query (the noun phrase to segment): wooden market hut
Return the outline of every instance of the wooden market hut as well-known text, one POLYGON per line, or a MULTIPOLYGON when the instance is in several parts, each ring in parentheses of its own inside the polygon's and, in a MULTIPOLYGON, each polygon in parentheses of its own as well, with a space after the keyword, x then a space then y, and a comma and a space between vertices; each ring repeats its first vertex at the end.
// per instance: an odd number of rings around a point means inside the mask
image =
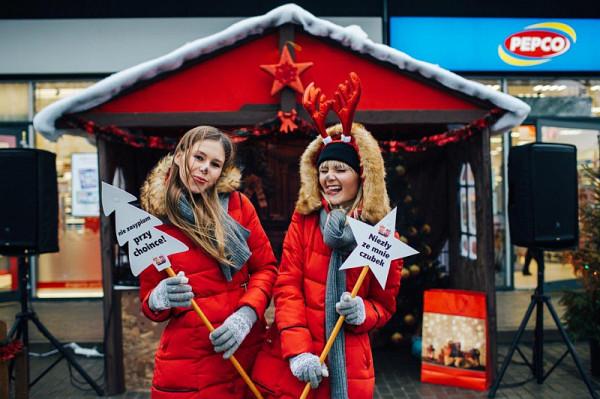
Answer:
MULTIPOLYGON (((439 236, 437 241, 448 240, 450 286, 455 288, 485 291, 487 295, 489 344, 488 363, 496 366, 496 318, 490 150, 490 136, 501 133, 521 123, 530 108, 517 99, 461 77, 434 65, 416 60, 398 50, 373 42, 356 26, 342 27, 314 16, 296 5, 284 5, 262 16, 246 19, 216 34, 188 43, 168 54, 114 74, 76 95, 49 106, 35 117, 35 127, 53 141, 65 132, 88 135, 97 142, 101 180, 111 183, 118 167, 123 173, 126 189, 137 197, 141 183, 154 163, 170 149, 187 129, 202 124, 215 125, 229 132, 240 145, 240 157, 250 162, 261 156, 263 169, 269 169, 268 185, 276 189, 266 190, 266 206, 258 202, 259 213, 275 248, 279 246, 294 206, 298 185, 298 158, 311 136, 309 120, 300 103, 299 88, 313 81, 330 95, 352 70, 361 77, 363 90, 355 121, 363 123, 385 146, 413 155, 416 167, 412 177, 416 194, 439 236), (463 162, 470 162, 475 182, 477 246, 475 260, 460 255, 458 176, 463 162), (289 51, 290 59, 286 62, 283 49, 289 51)), ((126 291, 115 290, 116 241, 111 219, 101 215, 105 322, 108 328, 107 346, 105 350, 107 394, 119 393, 124 389, 123 347, 124 317, 136 312, 130 298, 124 303, 126 291)), ((442 245, 434 245, 435 253, 442 245)))

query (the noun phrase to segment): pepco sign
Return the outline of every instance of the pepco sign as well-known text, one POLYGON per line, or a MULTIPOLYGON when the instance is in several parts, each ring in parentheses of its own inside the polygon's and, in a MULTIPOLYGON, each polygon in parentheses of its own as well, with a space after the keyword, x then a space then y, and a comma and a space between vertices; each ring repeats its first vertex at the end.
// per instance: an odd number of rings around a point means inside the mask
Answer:
POLYGON ((504 43, 498 46, 498 55, 502 61, 509 65, 525 67, 537 65, 551 61, 552 58, 559 56, 567 52, 576 41, 576 32, 572 27, 566 24, 557 22, 545 22, 527 26, 524 30, 509 35, 504 41, 504 43))
POLYGON ((487 72, 494 74, 505 72, 529 73, 538 71, 551 72, 572 72, 579 74, 589 72, 596 75, 600 69, 600 19, 587 18, 583 19, 568 18, 552 19, 528 18, 422 17, 390 16, 390 43, 392 47, 417 59, 438 65, 454 72, 487 72))

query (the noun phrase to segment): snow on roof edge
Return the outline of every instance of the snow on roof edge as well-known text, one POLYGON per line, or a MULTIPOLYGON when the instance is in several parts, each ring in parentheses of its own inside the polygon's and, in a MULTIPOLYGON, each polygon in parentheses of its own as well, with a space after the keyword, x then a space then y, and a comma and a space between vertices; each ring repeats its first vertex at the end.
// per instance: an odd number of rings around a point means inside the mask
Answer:
POLYGON ((264 15, 244 19, 217 33, 192 41, 160 57, 144 62, 111 75, 79 93, 56 102, 45 108, 34 117, 34 127, 50 140, 55 141, 62 135, 62 131, 56 129, 55 123, 62 115, 89 110, 109 100, 126 89, 141 81, 149 80, 160 74, 176 70, 184 63, 227 46, 232 45, 250 36, 259 34, 267 29, 277 27, 287 23, 299 24, 306 31, 314 36, 327 37, 354 51, 371 56, 379 60, 396 65, 399 69, 417 73, 428 79, 432 79, 449 88, 489 102, 507 111, 491 128, 493 133, 502 132, 520 124, 529 113, 530 107, 522 101, 507 94, 496 91, 477 82, 471 81, 431 63, 417 60, 402 52, 383 44, 376 43, 369 39, 364 32, 354 25, 343 27, 321 18, 317 17, 295 4, 287 4, 276 8, 264 15))

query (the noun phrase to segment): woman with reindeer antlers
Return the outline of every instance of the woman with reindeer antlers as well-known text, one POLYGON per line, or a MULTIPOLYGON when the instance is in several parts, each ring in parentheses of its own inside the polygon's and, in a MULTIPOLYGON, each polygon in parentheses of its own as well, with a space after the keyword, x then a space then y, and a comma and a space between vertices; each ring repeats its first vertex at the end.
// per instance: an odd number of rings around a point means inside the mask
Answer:
POLYGON ((313 119, 320 136, 310 143, 302 156, 300 164, 301 187, 293 216, 284 241, 280 271, 274 287, 275 313, 275 326, 270 329, 267 341, 255 364, 253 378, 269 397, 298 398, 307 381, 313 389, 309 398, 360 399, 374 397, 374 370, 368 332, 384 325, 395 311, 402 264, 400 260, 393 262, 385 291, 369 273, 355 299, 349 294, 360 273, 360 269, 339 270, 344 260, 357 244, 345 218, 350 216, 374 225, 390 211, 389 202, 384 179, 385 175, 384 164, 377 141, 362 125, 352 122, 361 92, 360 79, 352 72, 349 80, 338 86, 334 99, 328 99, 312 82, 304 93, 303 104, 313 119), (336 339, 325 364, 320 363, 319 356, 340 314, 346 316, 344 327, 336 339), (339 116, 342 123, 325 129, 325 119, 330 109, 339 116))

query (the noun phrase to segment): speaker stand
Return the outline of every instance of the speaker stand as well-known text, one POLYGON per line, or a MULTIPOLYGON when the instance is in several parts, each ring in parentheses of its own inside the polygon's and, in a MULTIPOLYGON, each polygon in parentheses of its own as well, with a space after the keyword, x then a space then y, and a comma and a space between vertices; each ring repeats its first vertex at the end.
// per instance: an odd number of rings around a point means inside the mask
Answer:
MULTIPOLYGON (((494 398, 499 387, 502 379, 511 361, 513 355, 516 350, 530 369, 538 384, 543 384, 546 379, 565 357, 570 353, 580 374, 588 389, 593 399, 598 399, 591 384, 590 380, 584 372, 579 359, 574 349, 573 345, 568 337, 552 304, 549 296, 544 295, 544 251, 536 248, 538 268, 537 277, 537 286, 528 308, 520 325, 518 331, 504 360, 501 369, 490 390, 488 396, 490 398, 494 398), (547 306, 566 346, 567 350, 549 370, 546 374, 544 374, 543 363, 543 347, 544 343, 543 330, 543 318, 544 304, 547 306), (518 346, 529 320, 535 307, 536 311, 536 323, 534 333, 533 360, 533 364, 531 364, 521 351, 518 346)), ((529 248, 530 252, 534 248, 529 248)))
POLYGON ((58 359, 39 375, 33 382, 29 383, 29 360, 27 359, 27 379, 30 388, 36 383, 64 358, 65 358, 70 365, 74 367, 90 386, 94 389, 98 396, 103 396, 104 392, 98 385, 77 362, 72 353, 63 346, 49 331, 38 318, 36 313, 30 307, 28 301, 29 264, 27 260, 27 256, 18 256, 19 262, 19 287, 21 312, 16 315, 16 319, 10 331, 8 336, 14 339, 21 339, 27 352, 29 348, 29 337, 28 322, 31 321, 61 355, 58 359))

